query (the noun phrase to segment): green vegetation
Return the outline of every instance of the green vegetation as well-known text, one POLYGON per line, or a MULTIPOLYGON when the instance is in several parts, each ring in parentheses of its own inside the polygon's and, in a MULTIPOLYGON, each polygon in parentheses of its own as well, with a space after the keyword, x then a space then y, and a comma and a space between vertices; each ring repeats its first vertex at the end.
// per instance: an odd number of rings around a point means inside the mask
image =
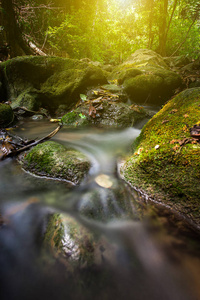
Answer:
POLYGON ((117 103, 103 99, 102 100, 99 105, 100 109, 96 108, 92 106, 95 110, 94 116, 92 116, 90 112, 91 108, 91 103, 84 103, 80 105, 73 111, 66 114, 62 117, 62 124, 72 127, 88 127, 95 126, 93 127, 114 128, 124 128, 131 127, 138 122, 149 116, 146 111, 142 107, 135 105, 130 106, 124 103, 117 103))
POLYGON ((14 114, 10 106, 7 104, 0 103, 0 127, 4 127, 8 126, 12 124, 14 120, 14 114))
POLYGON ((80 59, 86 57, 94 61, 117 64, 125 60, 131 53, 140 48, 151 49, 159 53, 163 56, 178 55, 187 55, 192 58, 198 57, 199 53, 199 18, 200 6, 198 0, 174 0, 170 1, 166 0, 143 0, 139 1, 131 0, 94 0, 91 5, 90 1, 78 0, 62 1, 64 0, 19 0, 15 6, 15 0, 1 0, 1 14, 0 33, 5 41, 11 48, 11 57, 33 53, 33 49, 27 51, 27 40, 36 44, 40 49, 46 53, 60 56, 80 59))
POLYGON ((31 56, 20 56, 4 62, 0 65, 0 69, 5 78, 4 80, 4 84, 9 91, 7 100, 12 101, 12 107, 23 106, 31 110, 37 110, 41 106, 48 108, 51 113, 53 114, 60 104, 65 104, 68 110, 74 106, 79 99, 79 96, 81 91, 85 92, 86 88, 97 84, 103 84, 107 82, 102 70, 100 68, 85 62, 74 59, 55 57, 31 56))
POLYGON ((175 97, 164 106, 143 128, 140 135, 136 140, 133 146, 134 153, 127 161, 124 168, 124 174, 126 179, 133 185, 143 190, 158 201, 162 201, 181 212, 189 215, 194 221, 199 222, 200 168, 200 158, 199 154, 200 148, 200 144, 194 139, 190 135, 189 129, 200 122, 200 88, 187 89, 175 97))
POLYGON ((29 151, 21 160, 24 168, 29 171, 35 174, 42 176, 47 176, 53 178, 59 178, 71 181, 76 184, 80 183, 89 170, 89 163, 86 157, 77 150, 67 149, 64 146, 52 141, 50 141, 39 144, 29 151))

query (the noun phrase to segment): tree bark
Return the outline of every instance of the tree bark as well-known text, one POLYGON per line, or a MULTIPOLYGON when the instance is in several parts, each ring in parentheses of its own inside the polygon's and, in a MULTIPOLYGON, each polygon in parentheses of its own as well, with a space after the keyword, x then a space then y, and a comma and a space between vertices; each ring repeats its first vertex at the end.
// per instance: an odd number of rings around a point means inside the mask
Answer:
POLYGON ((3 24, 5 32, 6 38, 7 43, 10 48, 10 54, 11 58, 13 57, 25 55, 29 55, 33 54, 33 52, 29 47, 26 42, 23 38, 18 25, 17 22, 16 16, 13 5, 13 0, 1 0, 1 4, 3 11, 3 24))
POLYGON ((163 0, 165 1, 161 1, 160 8, 160 15, 161 17, 159 29, 159 51, 160 55, 165 56, 166 54, 166 42, 167 38, 166 33, 167 29, 167 25, 168 7, 168 0, 163 0))
POLYGON ((153 22, 154 18, 154 0, 149 0, 148 5, 149 3, 149 11, 150 9, 149 16, 149 33, 148 44, 147 48, 150 49, 152 48, 153 41, 154 37, 152 31, 153 22))

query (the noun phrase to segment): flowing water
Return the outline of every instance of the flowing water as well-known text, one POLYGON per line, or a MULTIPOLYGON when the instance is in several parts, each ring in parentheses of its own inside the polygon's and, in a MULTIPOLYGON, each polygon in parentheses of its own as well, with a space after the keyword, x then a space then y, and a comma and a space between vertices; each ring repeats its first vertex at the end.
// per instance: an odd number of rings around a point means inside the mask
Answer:
MULTIPOLYGON (((186 222, 178 216, 166 208, 153 206, 140 195, 130 188, 119 176, 118 167, 120 158, 126 154, 132 142, 139 134, 140 130, 132 128, 121 131, 87 130, 71 130, 63 128, 53 139, 67 147, 73 147, 86 154, 91 162, 91 168, 88 175, 78 188, 69 182, 36 177, 23 171, 15 159, 7 159, 0 164, 0 199, 2 219, 0 230, 0 300, 37 299, 97 299, 108 300, 112 299, 157 300, 200 300, 199 278, 200 260, 199 233, 186 222), (52 232, 48 248, 44 246, 48 231, 52 232), (55 221, 49 230, 50 217, 55 216, 55 221), (54 237, 61 235, 60 240, 56 242, 54 237)), ((19 135, 30 138, 39 138, 47 134, 53 129, 49 123, 44 122, 30 123, 22 125, 14 131, 19 135)))

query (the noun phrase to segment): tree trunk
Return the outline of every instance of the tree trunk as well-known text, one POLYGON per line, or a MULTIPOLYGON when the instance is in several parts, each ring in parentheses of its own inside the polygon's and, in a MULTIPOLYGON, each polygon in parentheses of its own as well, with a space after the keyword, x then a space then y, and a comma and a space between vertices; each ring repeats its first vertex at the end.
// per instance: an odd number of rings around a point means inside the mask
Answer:
POLYGON ((10 56, 13 57, 33 54, 32 50, 29 47, 23 38, 18 25, 17 23, 16 16, 13 5, 13 0, 1 0, 1 4, 3 11, 3 24, 6 36, 6 40, 8 45, 10 48, 10 56))
POLYGON ((161 17, 159 29, 159 51, 160 55, 165 56, 166 54, 166 48, 167 34, 166 36, 167 29, 167 25, 168 7, 168 0, 163 0, 165 1, 161 1, 160 8, 160 15, 161 17))
POLYGON ((153 23, 154 17, 154 0, 149 0, 148 4, 149 6, 149 32, 148 44, 147 48, 149 49, 153 48, 152 47, 154 36, 152 30, 153 23))

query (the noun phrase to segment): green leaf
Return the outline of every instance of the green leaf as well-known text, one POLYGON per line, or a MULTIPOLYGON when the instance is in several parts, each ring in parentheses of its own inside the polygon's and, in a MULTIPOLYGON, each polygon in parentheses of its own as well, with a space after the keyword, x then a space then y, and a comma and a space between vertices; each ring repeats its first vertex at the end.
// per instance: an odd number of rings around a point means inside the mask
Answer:
POLYGON ((86 119, 86 116, 81 113, 78 115, 82 118, 80 119, 86 119))
POLYGON ((87 96, 83 94, 80 94, 80 97, 82 101, 87 101, 87 96))

